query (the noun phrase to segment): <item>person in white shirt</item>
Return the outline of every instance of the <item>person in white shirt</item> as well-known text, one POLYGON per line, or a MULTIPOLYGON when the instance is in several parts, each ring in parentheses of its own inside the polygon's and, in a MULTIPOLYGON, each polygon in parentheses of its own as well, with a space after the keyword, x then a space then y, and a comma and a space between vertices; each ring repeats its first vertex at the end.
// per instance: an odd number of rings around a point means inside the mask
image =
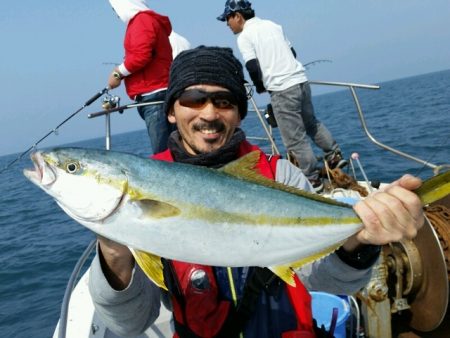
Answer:
POLYGON ((169 35, 169 39, 172 49, 172 55, 173 59, 181 52, 188 49, 191 49, 191 45, 189 41, 184 37, 172 30, 171 34, 169 35))
POLYGON ((245 63, 246 68, 255 86, 258 93, 269 92, 273 111, 283 142, 287 149, 288 153, 292 155, 317 192, 323 189, 316 157, 307 136, 312 139, 315 144, 324 151, 324 157, 331 169, 344 167, 348 163, 342 156, 341 150, 329 131, 315 116, 311 96, 311 90, 302 64, 296 58, 296 53, 285 35, 281 26, 269 20, 264 20, 257 17, 248 0, 226 0, 224 12, 216 19, 226 22, 233 33, 237 35, 237 44, 245 63))

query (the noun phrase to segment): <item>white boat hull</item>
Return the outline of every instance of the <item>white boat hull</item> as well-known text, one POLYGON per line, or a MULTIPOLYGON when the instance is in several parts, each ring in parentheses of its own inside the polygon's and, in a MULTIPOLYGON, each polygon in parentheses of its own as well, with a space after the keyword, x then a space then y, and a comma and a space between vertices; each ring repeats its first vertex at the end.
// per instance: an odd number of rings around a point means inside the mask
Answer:
MULTIPOLYGON (((99 338, 122 338, 115 334, 106 327, 96 313, 88 288, 89 274, 89 270, 87 270, 78 283, 72 293, 69 305, 69 309, 67 321, 66 338, 78 338, 82 337, 99 338)), ((149 327, 146 332, 135 338, 165 338, 174 336, 171 327, 171 323, 172 313, 161 304, 160 315, 154 324, 149 327)), ((59 338, 59 320, 53 335, 53 338, 59 338)))

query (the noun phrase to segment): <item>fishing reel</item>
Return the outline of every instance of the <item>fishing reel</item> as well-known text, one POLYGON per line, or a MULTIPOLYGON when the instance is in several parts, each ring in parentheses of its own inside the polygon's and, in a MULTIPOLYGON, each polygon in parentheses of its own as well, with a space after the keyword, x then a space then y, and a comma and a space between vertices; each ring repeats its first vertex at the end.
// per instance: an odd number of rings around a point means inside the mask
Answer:
POLYGON ((120 105, 120 97, 106 93, 105 96, 102 101, 102 108, 105 110, 109 110, 115 108, 120 105))
POLYGON ((275 128, 278 126, 274 114, 273 109, 271 104, 269 103, 266 107, 265 113, 264 116, 269 125, 273 128, 275 128))

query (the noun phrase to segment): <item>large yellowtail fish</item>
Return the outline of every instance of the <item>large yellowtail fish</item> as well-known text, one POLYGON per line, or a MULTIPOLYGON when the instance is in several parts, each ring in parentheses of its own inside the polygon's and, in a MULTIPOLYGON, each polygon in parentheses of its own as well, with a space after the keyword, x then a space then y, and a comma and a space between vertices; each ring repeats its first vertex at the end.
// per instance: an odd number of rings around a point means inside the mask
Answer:
MULTIPOLYGON (((35 152, 32 157, 36 170, 24 170, 26 177, 54 198, 60 207, 72 218, 94 232, 129 247, 138 263, 152 280, 164 288, 160 257, 182 261, 214 266, 251 266, 268 267, 287 282, 293 284, 292 269, 322 257, 336 250, 346 239, 360 230, 362 225, 351 206, 285 186, 262 177, 253 169, 259 157, 259 153, 254 152, 218 170, 178 163, 171 163, 144 158, 125 153, 91 149, 62 148, 44 152, 35 152)), ((447 177, 446 195, 450 190, 447 177)))

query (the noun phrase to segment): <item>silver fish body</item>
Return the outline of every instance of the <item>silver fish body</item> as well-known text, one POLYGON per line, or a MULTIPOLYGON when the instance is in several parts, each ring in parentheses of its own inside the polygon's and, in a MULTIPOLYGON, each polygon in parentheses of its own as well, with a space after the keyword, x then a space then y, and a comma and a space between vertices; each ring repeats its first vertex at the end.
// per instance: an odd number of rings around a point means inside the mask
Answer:
POLYGON ((215 170, 197 166, 153 160, 125 153, 90 149, 61 148, 46 152, 38 152, 32 156, 36 169, 23 172, 29 179, 54 198, 68 215, 95 233, 133 248, 171 259, 215 266, 280 266, 329 253, 361 228, 361 222, 350 206, 314 198, 311 194, 303 194, 234 176, 225 170, 215 170))

